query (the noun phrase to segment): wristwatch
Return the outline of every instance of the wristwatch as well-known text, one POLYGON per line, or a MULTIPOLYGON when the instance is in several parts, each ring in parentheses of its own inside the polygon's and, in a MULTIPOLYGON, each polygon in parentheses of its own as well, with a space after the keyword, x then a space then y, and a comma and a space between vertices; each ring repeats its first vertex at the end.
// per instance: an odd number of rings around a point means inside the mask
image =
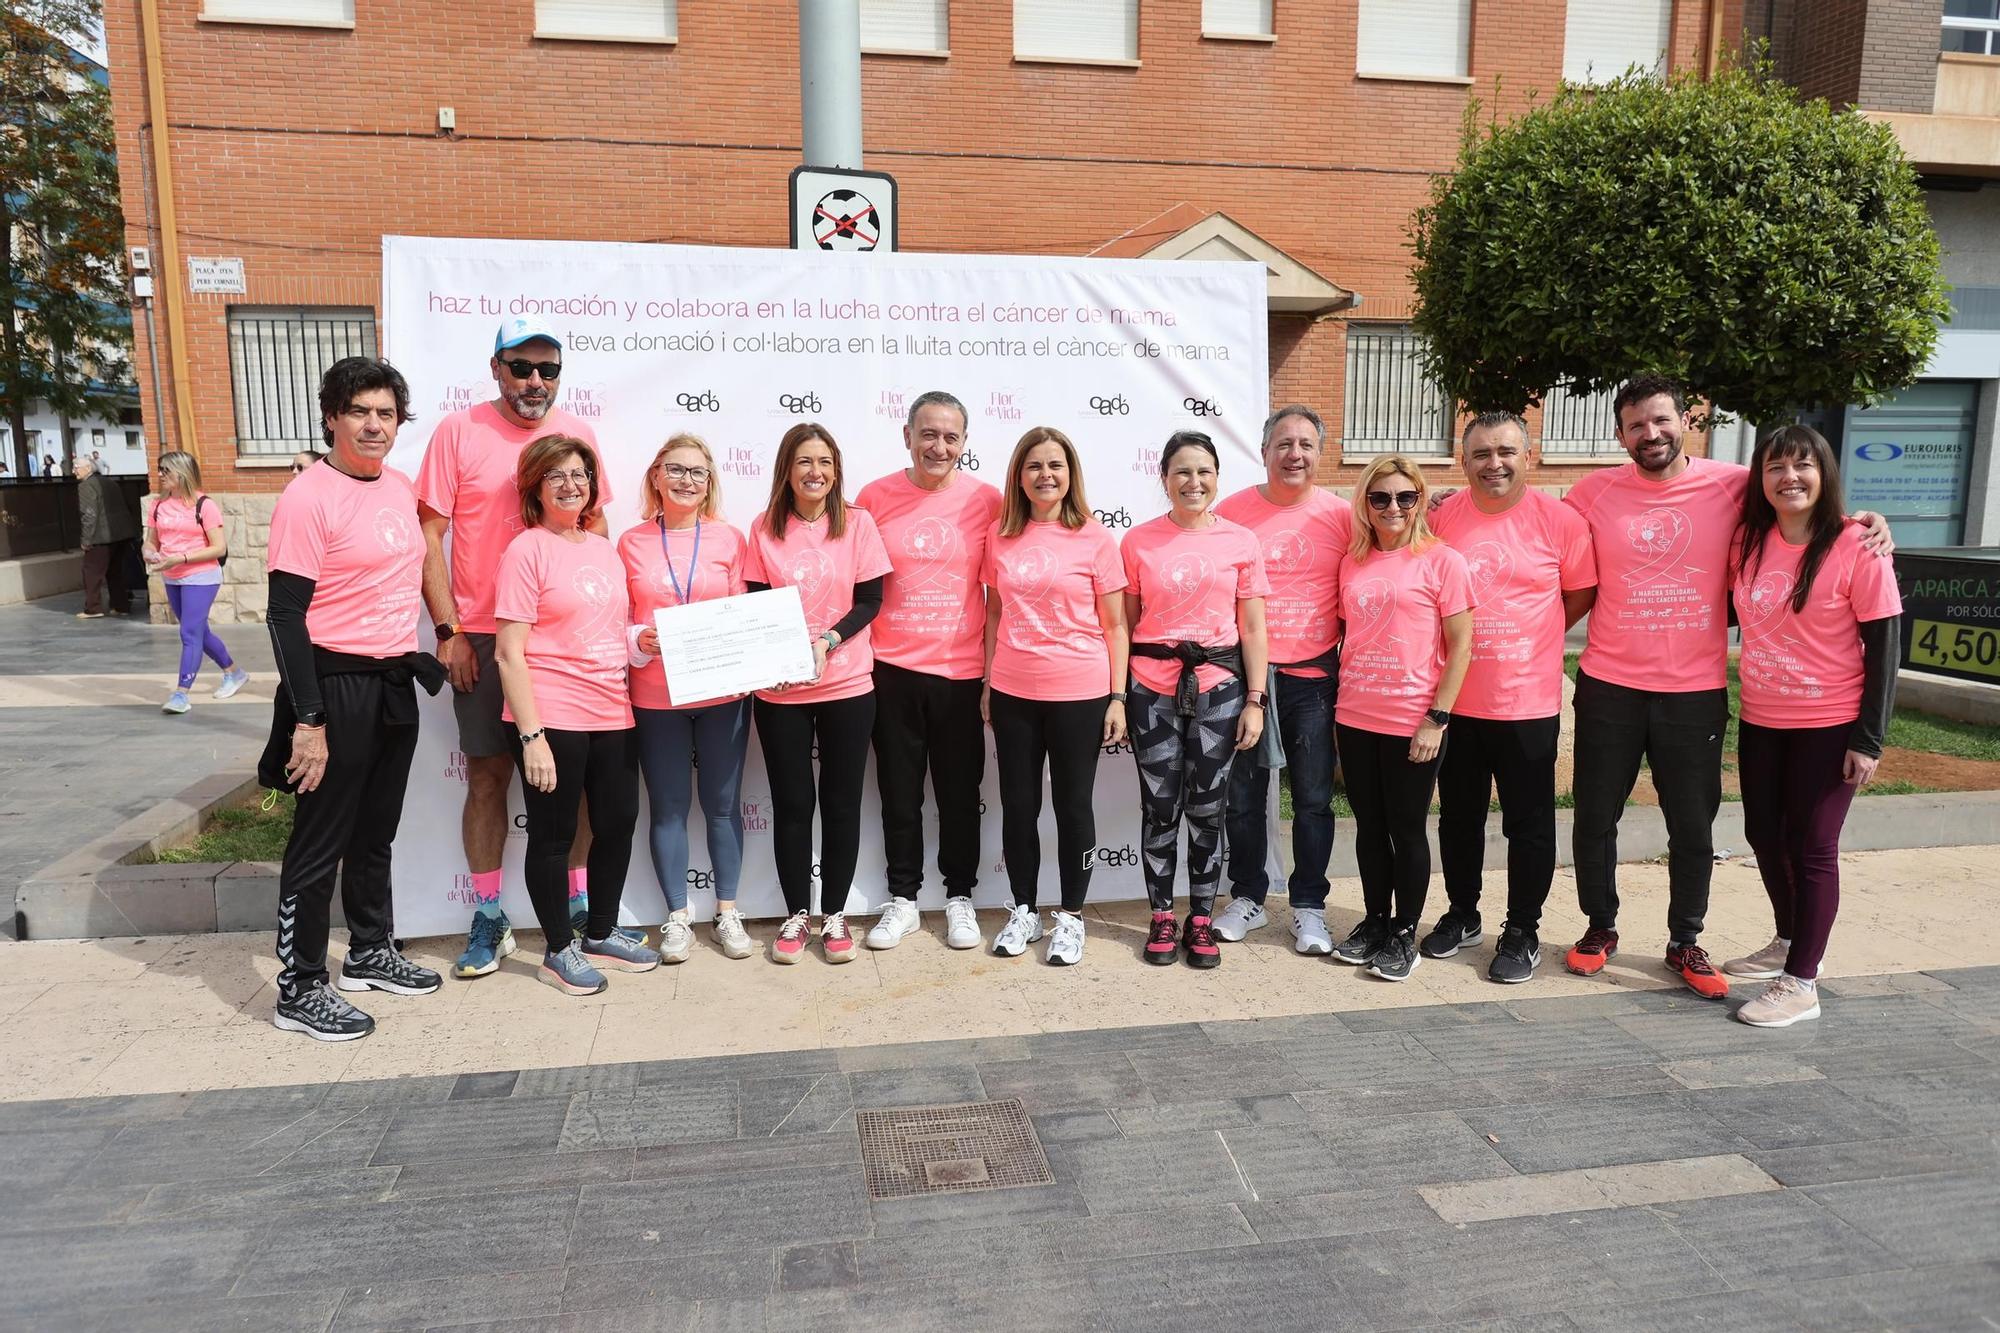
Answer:
POLYGON ((1128 693, 1124 691, 1112 691, 1109 696, 1110 701, 1117 702, 1122 704, 1128 702, 1128 693))
POLYGON ((1426 713, 1426 719, 1441 730, 1448 729, 1452 719, 1452 714, 1447 710, 1435 708, 1429 708, 1426 713))
POLYGON ((311 727, 322 727, 326 725, 326 714, 323 709, 298 713, 295 719, 296 725, 311 727))
POLYGON ((1266 692, 1259 690, 1251 690, 1246 692, 1246 706, 1255 706, 1263 709, 1268 701, 1266 692))
POLYGON ((457 623, 439 622, 434 627, 437 642, 441 645, 456 635, 461 632, 457 623))

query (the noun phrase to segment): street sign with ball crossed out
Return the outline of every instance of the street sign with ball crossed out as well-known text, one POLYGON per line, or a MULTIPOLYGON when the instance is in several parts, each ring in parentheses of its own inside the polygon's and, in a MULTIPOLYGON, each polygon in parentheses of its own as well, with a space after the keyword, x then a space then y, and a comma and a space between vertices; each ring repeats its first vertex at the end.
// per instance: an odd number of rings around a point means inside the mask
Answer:
POLYGON ((804 251, 891 252, 897 250, 897 187, 895 179, 886 173, 848 169, 799 166, 790 174, 791 248, 804 251))

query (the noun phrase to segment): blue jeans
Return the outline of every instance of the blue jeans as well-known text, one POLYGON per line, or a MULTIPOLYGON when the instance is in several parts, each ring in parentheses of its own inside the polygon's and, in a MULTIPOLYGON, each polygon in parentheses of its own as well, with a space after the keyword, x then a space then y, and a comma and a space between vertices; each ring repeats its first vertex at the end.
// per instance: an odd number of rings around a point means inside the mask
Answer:
POLYGON ((677 911, 687 907, 690 851, 687 820, 697 788, 705 820, 707 847, 717 902, 734 902, 741 870, 744 835, 739 796, 749 729, 750 706, 747 699, 700 708, 677 710, 633 709, 640 743, 639 756, 650 803, 650 843, 655 871, 670 910, 677 911))
MULTIPOLYGON (((1333 717, 1337 683, 1333 677, 1309 678, 1278 674, 1276 684, 1276 721, 1285 753, 1294 807, 1293 832, 1294 867, 1288 885, 1289 903, 1294 908, 1324 908, 1329 890, 1327 871, 1336 832, 1331 803, 1336 754, 1333 717)), ((1227 864, 1232 896, 1262 905, 1267 897, 1267 811, 1270 771, 1257 763, 1255 750, 1239 756, 1231 772, 1226 821, 1227 864)))

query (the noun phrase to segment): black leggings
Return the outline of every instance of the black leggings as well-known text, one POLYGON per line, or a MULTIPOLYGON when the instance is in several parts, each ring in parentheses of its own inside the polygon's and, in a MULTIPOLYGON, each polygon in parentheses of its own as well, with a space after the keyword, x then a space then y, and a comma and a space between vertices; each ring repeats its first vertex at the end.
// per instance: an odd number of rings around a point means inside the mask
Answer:
MULTIPOLYGON (((1222 869, 1223 820, 1235 745, 1236 725, 1246 700, 1244 681, 1234 676, 1197 695, 1195 716, 1181 717, 1173 693, 1157 694, 1133 679, 1129 687, 1130 732, 1141 783, 1142 857, 1150 905, 1155 912, 1172 910, 1180 826, 1187 823, 1189 914, 1210 916, 1222 869)), ((1257 762, 1252 753, 1242 762, 1257 762)))
POLYGON ((638 748, 634 730, 566 731, 548 727, 544 733, 555 762, 557 781, 554 791, 542 792, 527 781, 518 727, 509 726, 509 741, 521 776, 527 834, 524 879, 550 954, 567 947, 573 937, 569 914, 568 859, 577 830, 580 799, 588 796, 592 837, 588 857, 588 939, 606 939, 617 924, 638 810, 638 748))
POLYGON ((1371 917, 1391 920, 1398 930, 1417 926, 1425 903, 1431 871, 1431 853, 1427 830, 1428 816, 1442 754, 1426 763, 1414 763, 1407 757, 1412 738, 1357 729, 1343 724, 1336 727, 1344 784, 1354 814, 1356 859, 1362 881, 1365 912, 1371 917))
POLYGON ((1071 913, 1080 911, 1088 895, 1096 836, 1093 797, 1108 696, 1078 701, 1036 701, 992 690, 989 704, 1002 804, 1004 857, 1016 905, 1033 906, 1037 898, 1042 848, 1039 826, 1045 765, 1054 806, 1062 908, 1071 913))
POLYGON ((813 863, 812 827, 816 803, 821 821, 820 879, 822 911, 843 912, 856 867, 864 780, 876 703, 873 693, 814 703, 776 704, 757 698, 753 711, 773 802, 773 841, 776 866, 788 913, 812 911, 813 863), (815 752, 820 764, 816 783, 814 768, 815 752))

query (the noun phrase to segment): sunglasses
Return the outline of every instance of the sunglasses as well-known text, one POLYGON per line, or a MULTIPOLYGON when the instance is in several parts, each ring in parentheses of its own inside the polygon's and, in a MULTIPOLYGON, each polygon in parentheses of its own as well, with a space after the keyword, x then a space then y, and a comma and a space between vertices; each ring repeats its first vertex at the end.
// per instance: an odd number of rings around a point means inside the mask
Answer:
POLYGON ((1399 511, 1409 511, 1415 508, 1420 498, 1419 492, 1411 489, 1394 493, 1372 491, 1367 494, 1367 502, 1372 509, 1379 512, 1387 512, 1392 502, 1399 511))
POLYGON ((524 359, 505 359, 500 362, 515 379, 526 380, 534 373, 539 373, 543 381, 555 381, 561 376, 562 364, 558 361, 532 361, 524 359))

